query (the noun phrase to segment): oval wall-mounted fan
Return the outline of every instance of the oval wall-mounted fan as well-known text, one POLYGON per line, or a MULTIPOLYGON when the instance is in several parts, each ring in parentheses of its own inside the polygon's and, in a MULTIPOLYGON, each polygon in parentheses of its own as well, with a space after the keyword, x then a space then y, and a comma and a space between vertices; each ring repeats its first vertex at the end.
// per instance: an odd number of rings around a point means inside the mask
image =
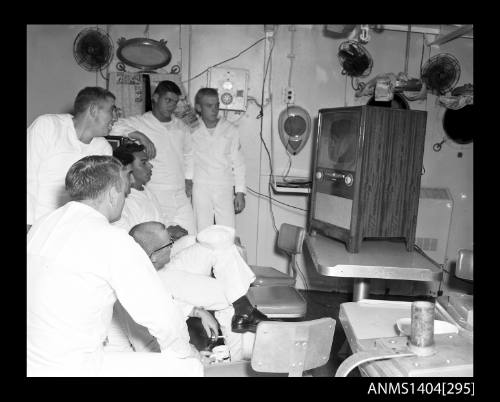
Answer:
POLYGON ((309 113, 304 109, 298 106, 287 106, 287 108, 282 111, 279 116, 278 127, 280 138, 287 151, 288 152, 294 155, 298 154, 304 147, 310 135, 311 127, 311 119, 309 113))
POLYGON ((73 46, 73 52, 76 62, 84 69, 91 72, 102 70, 108 66, 112 60, 113 56, 113 45, 111 40, 107 33, 98 28, 87 28, 79 33, 75 39, 73 46))

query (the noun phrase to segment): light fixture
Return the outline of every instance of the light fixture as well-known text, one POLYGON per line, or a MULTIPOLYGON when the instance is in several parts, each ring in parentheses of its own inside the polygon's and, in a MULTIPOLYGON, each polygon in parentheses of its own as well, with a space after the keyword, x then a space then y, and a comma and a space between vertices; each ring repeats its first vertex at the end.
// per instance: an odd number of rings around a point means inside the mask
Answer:
POLYGON ((280 138, 287 151, 288 152, 294 155, 298 154, 304 147, 310 135, 311 127, 311 118, 306 110, 298 106, 287 106, 280 114, 278 123, 278 127, 280 138))

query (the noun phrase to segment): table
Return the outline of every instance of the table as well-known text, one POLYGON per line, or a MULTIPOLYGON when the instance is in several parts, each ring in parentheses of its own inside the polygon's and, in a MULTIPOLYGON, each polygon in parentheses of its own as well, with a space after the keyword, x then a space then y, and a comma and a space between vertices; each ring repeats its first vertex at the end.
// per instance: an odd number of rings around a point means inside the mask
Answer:
POLYGON ((314 234, 305 236, 305 245, 319 274, 332 277, 345 277, 354 278, 353 300, 358 301, 368 297, 370 278, 400 280, 427 281, 439 281, 442 277, 442 271, 426 258, 416 251, 408 252, 404 243, 385 240, 364 240, 361 244, 359 253, 348 253, 344 243, 319 234, 314 234))
MULTIPOLYGON (((411 303, 368 299, 363 301, 342 303, 339 312, 339 320, 345 332, 347 340, 353 353, 363 352, 388 353, 407 350, 408 336, 400 336, 395 324, 397 319, 411 317, 411 303)), ((379 377, 446 376, 473 376, 473 339, 470 333, 457 326, 459 330, 458 334, 451 333, 434 335, 435 347, 435 354, 427 357, 410 356, 393 359, 380 360, 364 363, 358 367, 362 375, 379 377)), ((448 321, 442 307, 437 302, 435 319, 448 321)))

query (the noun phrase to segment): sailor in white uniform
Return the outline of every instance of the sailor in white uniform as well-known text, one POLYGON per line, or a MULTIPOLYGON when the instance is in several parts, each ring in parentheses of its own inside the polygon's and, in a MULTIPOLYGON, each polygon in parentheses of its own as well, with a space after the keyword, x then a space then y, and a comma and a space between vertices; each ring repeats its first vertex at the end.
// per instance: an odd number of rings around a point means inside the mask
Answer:
POLYGON ((142 138, 147 137, 154 145, 156 155, 152 157, 146 145, 146 151, 155 169, 155 173, 150 182, 149 187, 157 197, 161 207, 164 221, 171 221, 176 222, 191 234, 196 234, 193 211, 190 200, 192 189, 193 164, 192 155, 191 137, 189 129, 182 121, 173 115, 181 92, 178 86, 170 81, 161 81, 155 90, 153 97, 153 107, 151 111, 138 116, 133 116, 118 120, 112 129, 111 134, 133 138, 142 138))
POLYGON ((235 213, 240 213, 245 207, 245 195, 246 191, 245 178, 245 163, 240 142, 239 133, 235 125, 224 119, 219 119, 219 102, 217 90, 212 88, 202 88, 197 93, 195 99, 195 107, 201 118, 200 126, 192 132, 194 166, 193 181, 193 204, 197 225, 197 230, 200 231, 213 224, 235 227, 235 213))
MULTIPOLYGON (((234 229, 218 225, 213 225, 199 233, 195 243, 172 255, 168 232, 161 222, 144 222, 131 229, 130 234, 143 248, 150 257, 165 287, 180 305, 201 307, 205 310, 215 310, 215 316, 220 324, 233 360, 238 360, 242 354, 241 333, 249 331, 255 332, 256 325, 266 317, 250 305, 246 296, 249 287, 255 279, 255 275, 241 257, 234 243, 234 229), (232 323, 238 319, 237 327, 232 323), (214 275, 211 277, 212 267, 214 275)), ((134 350, 148 351, 157 351, 155 344, 148 332, 133 322, 123 308, 115 306, 115 312, 113 318, 113 331, 108 338, 112 348, 123 347, 123 337, 116 328, 119 327, 134 350)), ((211 335, 208 325, 204 325, 208 336, 211 335)), ((186 236, 179 241, 190 237, 186 236)))
POLYGON ((163 286, 151 262, 140 246, 124 230, 111 226, 110 222, 119 219, 128 188, 128 173, 119 161, 109 156, 88 156, 72 165, 66 177, 66 189, 72 201, 38 220, 29 231, 27 241, 27 376, 203 376, 203 369, 198 352, 190 344, 185 321, 172 297, 163 286), (103 353, 103 345, 111 320, 114 302, 118 299, 137 322, 146 327, 159 343, 161 353, 103 353))
POLYGON ((116 119, 115 106, 115 97, 111 92, 99 87, 86 87, 79 92, 74 102, 74 117, 70 114, 47 114, 38 117, 27 129, 27 221, 28 229, 39 217, 60 207, 68 201, 68 196, 64 187, 64 179, 69 168, 72 164, 87 155, 112 155, 112 148, 104 137, 108 134, 113 123, 116 119))
POLYGON ((152 166, 143 146, 134 142, 121 145, 114 150, 113 155, 117 158, 125 165, 129 165, 132 169, 131 184, 131 193, 127 196, 120 220, 113 223, 116 226, 121 227, 128 232, 137 224, 150 221, 162 222, 168 229, 171 236, 176 240, 185 235, 187 235, 187 231, 175 222, 165 220, 162 211, 161 206, 156 196, 150 189, 148 184, 153 174, 152 166))

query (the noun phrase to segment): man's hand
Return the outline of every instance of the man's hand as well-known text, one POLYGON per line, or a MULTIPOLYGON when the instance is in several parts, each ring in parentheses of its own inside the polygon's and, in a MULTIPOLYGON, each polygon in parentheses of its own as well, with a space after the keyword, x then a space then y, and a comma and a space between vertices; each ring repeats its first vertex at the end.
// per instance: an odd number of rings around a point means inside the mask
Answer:
POLYGON ((234 209, 236 214, 237 214, 243 211, 245 207, 245 194, 241 192, 237 192, 234 201, 234 209))
POLYGON ((185 179, 185 186, 186 196, 189 198, 191 198, 192 194, 193 181, 190 179, 185 179))
POLYGON ((167 231, 174 242, 186 235, 188 234, 187 230, 182 227, 178 225, 172 225, 167 228, 167 231))
POLYGON ((149 159, 153 159, 156 155, 156 149, 154 144, 146 135, 141 132, 137 131, 136 131, 129 133, 128 137, 132 139, 136 140, 145 147, 145 152, 149 159))
POLYGON ((201 322, 208 336, 212 341, 216 341, 218 336, 219 330, 219 325, 215 318, 213 317, 211 313, 202 308, 196 307, 193 310, 193 316, 201 319, 201 322))

